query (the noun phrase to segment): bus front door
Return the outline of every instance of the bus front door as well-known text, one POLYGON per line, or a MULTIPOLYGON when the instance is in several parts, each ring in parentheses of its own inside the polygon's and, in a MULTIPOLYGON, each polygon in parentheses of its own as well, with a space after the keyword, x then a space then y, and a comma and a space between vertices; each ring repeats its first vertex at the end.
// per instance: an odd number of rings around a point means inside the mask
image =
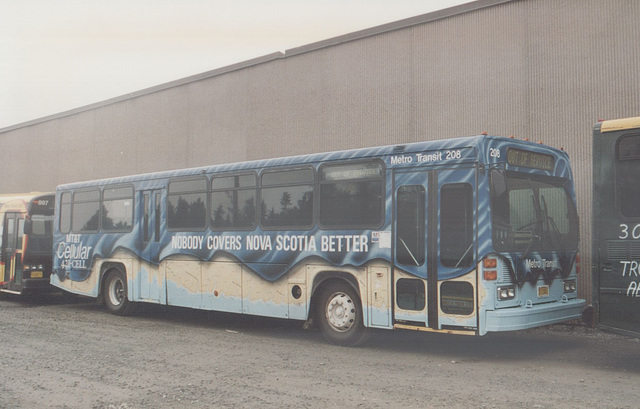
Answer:
POLYGON ((20 214, 14 213, 6 213, 5 216, 2 243, 2 256, 4 263, 4 280, 6 289, 20 292, 22 287, 22 257, 23 251, 22 247, 24 236, 24 219, 20 214))
POLYGON ((394 321, 433 327, 437 327, 437 315, 428 316, 428 311, 434 311, 432 300, 438 298, 432 294, 437 290, 434 271, 428 267, 428 242, 432 242, 430 226, 431 222, 427 216, 432 205, 428 197, 432 183, 433 174, 413 172, 397 172, 394 177, 395 207, 395 267, 394 272, 395 301, 394 316, 394 321))
POLYGON ((475 268, 476 250, 476 187, 475 168, 467 168, 424 172, 396 172, 394 179, 395 203, 395 265, 394 278, 395 298, 394 319, 398 322, 404 322, 418 326, 422 325, 434 330, 454 330, 473 331, 477 326, 476 289, 477 285, 475 268))

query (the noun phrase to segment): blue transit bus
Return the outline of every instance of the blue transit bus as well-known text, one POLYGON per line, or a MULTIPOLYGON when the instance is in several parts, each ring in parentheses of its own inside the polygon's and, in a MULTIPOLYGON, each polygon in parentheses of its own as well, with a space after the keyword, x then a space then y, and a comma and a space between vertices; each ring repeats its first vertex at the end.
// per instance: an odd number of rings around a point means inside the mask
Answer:
POLYGON ((640 217, 640 117, 601 121, 594 126, 593 143, 593 216, 592 243, 594 292, 593 296, 599 323, 603 326, 640 333, 640 217))
POLYGON ((69 292, 101 299, 113 314, 131 314, 141 302, 300 320, 319 328, 329 343, 357 345, 370 327, 482 335, 490 331, 518 330, 580 318, 586 302, 577 296, 578 221, 571 167, 566 152, 540 144, 484 135, 478 136, 219 165, 60 185, 56 193, 52 284, 69 292))
POLYGON ((16 294, 23 294, 29 292, 35 292, 54 289, 49 285, 52 263, 53 217, 55 195, 51 193, 29 193, 23 194, 4 195, 0 196, 0 292, 16 294))

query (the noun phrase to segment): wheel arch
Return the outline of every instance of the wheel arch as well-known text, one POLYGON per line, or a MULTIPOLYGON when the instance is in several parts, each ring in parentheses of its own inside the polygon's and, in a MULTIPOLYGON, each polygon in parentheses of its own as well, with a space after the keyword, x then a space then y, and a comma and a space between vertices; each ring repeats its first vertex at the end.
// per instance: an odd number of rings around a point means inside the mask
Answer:
MULTIPOLYGON (((121 272, 124 276, 125 279, 128 283, 127 275, 127 271, 126 267, 123 262, 111 261, 106 261, 101 264, 100 269, 98 289, 99 291, 98 296, 98 300, 101 304, 104 303, 105 286, 106 278, 109 273, 113 271, 117 271, 121 272)), ((127 293, 130 299, 129 291, 127 293)))
POLYGON ((310 301, 309 305, 310 309, 308 315, 314 318, 317 306, 319 290, 331 283, 338 282, 346 283, 354 289, 358 295, 360 304, 361 304, 363 313, 363 319, 365 326, 368 321, 368 318, 365 312, 366 310, 363 297, 361 291, 357 278, 351 273, 339 270, 329 270, 318 273, 313 280, 310 301))

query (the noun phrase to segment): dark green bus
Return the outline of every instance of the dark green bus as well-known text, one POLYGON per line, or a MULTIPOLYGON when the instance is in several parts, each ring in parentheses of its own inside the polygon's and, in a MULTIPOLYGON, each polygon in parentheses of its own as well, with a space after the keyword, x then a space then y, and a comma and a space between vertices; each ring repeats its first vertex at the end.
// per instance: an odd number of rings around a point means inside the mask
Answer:
POLYGON ((593 138, 593 256, 594 304, 599 315, 599 325, 640 333, 640 117, 602 121, 595 125, 593 138))

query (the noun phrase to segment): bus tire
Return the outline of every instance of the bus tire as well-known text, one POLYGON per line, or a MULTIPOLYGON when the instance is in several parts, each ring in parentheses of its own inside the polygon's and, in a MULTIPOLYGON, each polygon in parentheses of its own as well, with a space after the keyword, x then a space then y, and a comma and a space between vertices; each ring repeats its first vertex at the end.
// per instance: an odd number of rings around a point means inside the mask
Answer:
POLYGON ((363 323, 363 319, 362 306, 357 291, 347 283, 335 281, 320 289, 318 302, 316 311, 318 326, 326 340, 332 344, 344 346, 356 346, 364 340, 366 329, 363 323))
POLYGON ((110 312, 114 314, 123 316, 132 314, 135 308, 135 304, 127 299, 127 284, 124 273, 119 270, 115 269, 107 273, 105 281, 104 294, 105 303, 110 312))

